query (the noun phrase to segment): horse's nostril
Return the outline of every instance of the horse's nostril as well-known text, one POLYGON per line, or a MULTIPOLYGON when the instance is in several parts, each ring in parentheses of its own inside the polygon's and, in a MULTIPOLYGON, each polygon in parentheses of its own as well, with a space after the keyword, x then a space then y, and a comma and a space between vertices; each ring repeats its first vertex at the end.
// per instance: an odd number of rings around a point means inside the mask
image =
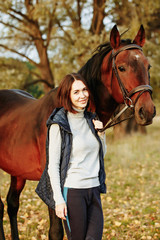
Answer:
POLYGON ((156 115, 156 107, 154 105, 154 108, 153 119, 156 115))
POLYGON ((143 108, 142 106, 139 110, 139 115, 141 119, 144 119, 145 117, 145 113, 143 108))

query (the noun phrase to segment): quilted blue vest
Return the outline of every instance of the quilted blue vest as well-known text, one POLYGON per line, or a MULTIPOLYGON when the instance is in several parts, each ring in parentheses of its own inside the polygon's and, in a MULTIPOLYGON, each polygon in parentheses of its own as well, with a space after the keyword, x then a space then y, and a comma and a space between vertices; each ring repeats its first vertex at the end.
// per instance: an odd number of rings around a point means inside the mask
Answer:
MULTIPOLYGON (((47 121, 47 125, 48 129, 46 143, 46 165, 44 171, 38 184, 36 190, 36 192, 39 196, 48 206, 49 207, 53 209, 55 208, 54 195, 51 185, 50 180, 48 173, 48 162, 49 158, 48 154, 49 150, 49 130, 51 125, 53 124, 57 124, 60 126, 60 130, 62 141, 61 149, 60 170, 60 181, 62 190, 63 192, 63 188, 65 181, 67 172, 69 164, 71 151, 72 147, 72 135, 68 121, 66 112, 64 108, 56 108, 52 113, 47 121)), ((100 164, 99 177, 100 185, 100 189, 101 193, 106 193, 105 176, 103 153, 102 144, 100 139, 94 127, 92 120, 95 118, 95 114, 86 111, 85 110, 84 115, 91 130, 97 139, 100 145, 99 156, 100 164)))

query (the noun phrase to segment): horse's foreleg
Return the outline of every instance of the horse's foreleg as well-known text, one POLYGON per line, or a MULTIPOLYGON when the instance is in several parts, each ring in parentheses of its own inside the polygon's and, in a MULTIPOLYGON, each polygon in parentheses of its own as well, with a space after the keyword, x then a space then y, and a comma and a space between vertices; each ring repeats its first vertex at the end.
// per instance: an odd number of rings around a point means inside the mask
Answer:
POLYGON ((12 240, 19 240, 18 232, 17 219, 17 214, 19 207, 19 198, 20 194, 23 189, 25 184, 25 180, 18 177, 11 176, 11 183, 9 191, 7 197, 8 210, 8 214, 10 219, 11 230, 12 240))
POLYGON ((64 233, 61 219, 56 216, 55 211, 49 208, 48 207, 49 212, 50 222, 49 237, 49 240, 63 240, 64 233))
POLYGON ((4 232, 3 227, 3 221, 4 209, 4 205, 1 199, 1 195, 0 198, 0 238, 1 240, 5 240, 4 232))

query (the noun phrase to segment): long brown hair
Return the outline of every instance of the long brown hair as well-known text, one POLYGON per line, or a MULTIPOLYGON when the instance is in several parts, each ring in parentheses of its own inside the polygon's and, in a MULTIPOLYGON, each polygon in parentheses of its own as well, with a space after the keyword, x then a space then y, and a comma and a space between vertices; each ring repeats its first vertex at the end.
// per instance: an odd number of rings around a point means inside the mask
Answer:
POLYGON ((73 113, 75 113, 77 112, 73 109, 71 100, 70 95, 71 90, 73 82, 77 80, 78 80, 82 81, 87 88, 87 89, 89 93, 89 99, 86 109, 93 112, 95 111, 95 105, 93 99, 93 98, 89 89, 88 88, 87 83, 83 77, 80 74, 76 73, 70 73, 72 74, 67 74, 62 80, 60 84, 58 89, 57 96, 59 100, 60 105, 64 107, 65 109, 66 110, 73 113))

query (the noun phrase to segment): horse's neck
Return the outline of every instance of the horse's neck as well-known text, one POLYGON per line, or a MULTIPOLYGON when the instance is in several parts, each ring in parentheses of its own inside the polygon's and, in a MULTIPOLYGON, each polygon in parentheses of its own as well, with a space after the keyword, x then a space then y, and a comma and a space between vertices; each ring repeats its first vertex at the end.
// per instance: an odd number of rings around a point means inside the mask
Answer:
POLYGON ((94 96, 96 107, 96 114, 97 112, 99 119, 104 123, 102 124, 106 124, 109 120, 114 112, 118 104, 116 102, 109 93, 105 87, 100 81, 99 83, 96 87, 96 93, 95 91, 94 96))
POLYGON ((44 115, 44 118, 47 119, 48 119, 48 118, 52 112, 56 107, 60 107, 59 106, 57 99, 57 88, 56 88, 52 90, 45 95, 45 96, 38 100, 38 103, 40 107, 40 114, 44 115))
MULTIPOLYGON (((108 69, 113 69, 107 65, 111 64, 109 63, 110 53, 108 53, 105 58, 105 61, 103 61, 103 72, 102 69, 102 65, 97 65, 97 62, 101 61, 100 60, 98 56, 98 59, 96 54, 80 69, 79 73, 87 80, 88 86, 93 96, 96 107, 96 112, 101 121, 105 124, 108 122, 115 110, 118 104, 116 102, 113 98, 109 93, 106 86, 105 87, 102 81, 102 76, 105 80, 103 81, 110 80, 112 76, 112 71, 110 71, 106 73, 106 65, 108 69)), ((110 86, 110 83, 108 83, 108 86, 110 86)))

